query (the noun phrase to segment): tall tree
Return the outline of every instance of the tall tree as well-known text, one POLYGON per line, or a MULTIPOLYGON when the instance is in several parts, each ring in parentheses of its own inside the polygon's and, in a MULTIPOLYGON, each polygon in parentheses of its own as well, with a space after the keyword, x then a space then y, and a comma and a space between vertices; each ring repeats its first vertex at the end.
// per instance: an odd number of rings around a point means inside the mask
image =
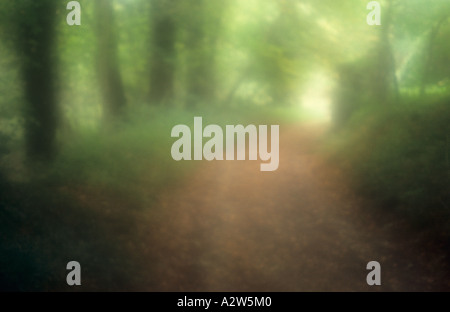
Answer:
POLYGON ((174 11, 175 4, 171 1, 163 0, 154 0, 151 7, 152 11, 152 41, 152 48, 150 86, 150 96, 152 101, 158 103, 169 101, 173 98, 174 89, 175 67, 174 63, 175 55, 175 49, 176 29, 174 11))
POLYGON ((225 8, 224 1, 184 0, 182 3, 183 12, 181 15, 185 25, 186 37, 185 46, 187 50, 187 76, 186 78, 187 106, 192 108, 200 103, 210 103, 215 99, 217 82, 216 70, 217 40, 220 34, 222 16, 225 8))
POLYGON ((391 29, 393 26, 393 20, 395 1, 390 1, 385 12, 385 17, 381 26, 379 41, 375 50, 377 54, 375 57, 374 79, 375 79, 373 86, 373 97, 377 99, 381 103, 391 102, 397 100, 399 96, 398 85, 396 74, 396 65, 392 47, 390 40, 391 29))
POLYGON ((450 13, 445 11, 430 31, 428 37, 426 50, 425 57, 426 59, 424 63, 420 86, 420 92, 421 96, 425 96, 426 86, 427 86, 431 69, 431 65, 433 58, 433 54, 435 46, 435 41, 441 27, 448 19, 450 17, 450 13))
POLYGON ((260 60, 264 68, 263 75, 267 83, 268 89, 268 93, 276 105, 286 105, 291 103, 291 98, 299 83, 299 70, 300 59, 302 55, 302 50, 305 45, 302 41, 303 37, 302 31, 304 27, 299 17, 295 2, 289 1, 278 1, 276 7, 278 11, 278 16, 267 27, 264 37, 267 47, 263 53, 265 59, 260 60))
POLYGON ((17 34, 15 41, 20 56, 22 60, 22 75, 26 105, 25 127, 26 131, 26 143, 27 153, 30 159, 50 160, 55 152, 55 135, 57 124, 57 105, 55 91, 55 71, 56 67, 54 46, 55 42, 55 22, 57 14, 57 0, 41 0, 39 1, 21 1, 13 4, 17 6, 14 29, 17 34))
POLYGON ((126 104, 126 100, 124 88, 118 62, 118 55, 117 40, 114 29, 114 10, 112 1, 108 0, 95 0, 95 12, 97 23, 98 51, 97 61, 98 63, 98 74, 101 92, 104 104, 104 109, 108 117, 115 118, 119 116, 126 104))

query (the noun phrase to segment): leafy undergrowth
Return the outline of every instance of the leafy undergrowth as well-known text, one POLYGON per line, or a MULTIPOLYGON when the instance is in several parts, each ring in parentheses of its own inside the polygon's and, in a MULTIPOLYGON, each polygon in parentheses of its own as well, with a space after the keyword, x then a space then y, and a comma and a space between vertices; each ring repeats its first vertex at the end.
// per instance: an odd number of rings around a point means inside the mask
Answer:
POLYGON ((449 100, 423 103, 413 102, 392 107, 367 107, 358 112, 344 129, 330 136, 328 148, 333 156, 351 175, 359 190, 389 210, 395 210, 421 228, 438 230, 442 235, 450 239, 450 165, 449 161, 450 143, 450 111, 449 100))
POLYGON ((176 109, 169 110, 156 107, 145 107, 127 114, 123 121, 117 124, 114 128, 89 130, 80 131, 63 140, 62 149, 59 156, 52 166, 50 172, 45 175, 44 180, 56 182, 60 184, 79 184, 110 189, 121 192, 132 194, 142 185, 156 189, 161 185, 166 185, 181 177, 195 167, 195 162, 177 162, 173 160, 170 153, 172 144, 176 139, 171 137, 171 128, 178 124, 188 124, 193 134, 193 124, 195 116, 203 117, 203 127, 209 124, 217 124, 223 127, 228 124, 255 124, 270 123, 293 120, 292 114, 286 113, 281 114, 280 110, 264 108, 230 109, 214 107, 210 109, 195 111, 176 109))

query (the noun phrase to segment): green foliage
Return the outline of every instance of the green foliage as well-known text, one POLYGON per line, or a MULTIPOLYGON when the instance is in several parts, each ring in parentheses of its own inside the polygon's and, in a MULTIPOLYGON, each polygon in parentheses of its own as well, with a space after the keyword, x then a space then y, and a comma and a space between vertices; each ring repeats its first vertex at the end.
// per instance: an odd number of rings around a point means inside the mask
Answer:
POLYGON ((292 113, 285 110, 267 109, 256 111, 250 108, 245 110, 223 110, 219 115, 217 109, 202 110, 195 112, 188 112, 183 110, 144 106, 137 109, 131 109, 122 123, 118 124, 113 128, 96 128, 86 127, 60 137, 65 143, 58 157, 52 166, 50 173, 46 173, 43 179, 52 183, 84 185, 102 189, 112 189, 137 196, 142 196, 142 186, 147 187, 149 191, 156 193, 159 188, 169 185, 189 173, 194 164, 190 162, 175 162, 169 154, 174 140, 170 135, 172 127, 178 124, 192 125, 194 116, 203 116, 205 124, 210 123, 218 124, 222 126, 240 123, 246 125, 251 123, 258 124, 284 120, 292 117, 292 113))
POLYGON ((335 156, 348 172, 352 174, 360 190, 371 196, 375 200, 380 202, 390 209, 396 209, 409 216, 414 220, 426 223, 431 222, 445 222, 448 230, 450 225, 447 221, 450 214, 450 199, 449 195, 450 175, 449 151, 450 147, 450 110, 449 101, 424 102, 417 101, 392 108, 381 108, 374 106, 368 106, 356 114, 343 132, 336 135, 332 141, 334 146, 335 156))
POLYGON ((176 177, 182 176, 186 168, 174 162, 170 156, 171 139, 170 132, 173 125, 187 119, 181 112, 169 112, 150 107, 131 112, 124 122, 117 125, 112 129, 85 127, 67 137, 61 137, 66 142, 59 156, 55 161, 48 179, 60 181, 64 183, 86 184, 98 188, 105 189, 110 188, 134 194, 141 191, 136 185, 143 185, 154 192, 161 186, 167 185, 176 177))

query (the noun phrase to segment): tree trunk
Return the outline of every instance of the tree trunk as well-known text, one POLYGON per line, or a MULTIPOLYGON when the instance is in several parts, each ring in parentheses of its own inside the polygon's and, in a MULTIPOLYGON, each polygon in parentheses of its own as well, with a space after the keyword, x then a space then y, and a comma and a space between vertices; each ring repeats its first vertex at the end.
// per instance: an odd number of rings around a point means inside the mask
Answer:
POLYGON ((389 37, 392 24, 393 12, 393 5, 392 1, 387 9, 386 15, 381 26, 382 27, 380 37, 380 44, 377 50, 378 52, 375 73, 376 77, 374 82, 373 97, 374 98, 381 103, 390 103, 399 99, 398 83, 396 75, 396 64, 391 45, 389 37))
POLYGON ((114 25, 114 14, 111 0, 95 0, 95 7, 97 20, 98 54, 97 60, 98 64, 98 76, 101 94, 103 99, 103 107, 107 117, 115 119, 120 116, 126 104, 126 98, 118 63, 117 42, 115 34, 112 25, 114 25))
POLYGON ((18 28, 18 43, 19 53, 22 57, 22 73, 26 103, 26 145, 28 157, 33 160, 49 160, 55 155, 55 135, 57 124, 57 109, 54 79, 56 64, 54 60, 54 23, 56 15, 56 5, 54 0, 41 0, 28 3, 21 11, 18 28))
MULTIPOLYGON (((215 12, 214 17, 208 15, 209 10, 206 6, 211 4, 204 0, 197 0, 190 4, 193 12, 189 13, 191 17, 188 22, 188 29, 186 46, 188 50, 187 87, 187 107, 192 108, 200 104, 210 104, 209 102, 213 101, 215 97, 216 80, 215 71, 215 63, 216 41, 220 26, 220 14, 223 12, 215 12)), ((215 1, 213 5, 218 5, 215 1)))
POLYGON ((175 48, 176 28, 173 13, 173 4, 163 0, 155 0, 152 6, 152 56, 151 68, 150 87, 150 95, 152 102, 157 103, 167 102, 173 99, 175 70, 174 62, 175 56, 175 48))
POLYGON ((425 94, 427 84, 429 79, 429 75, 431 63, 433 56, 433 49, 435 38, 439 32, 440 29, 443 23, 448 19, 448 15, 446 15, 441 18, 431 30, 429 36, 427 48, 426 55, 425 54, 426 59, 424 64, 422 77, 420 87, 420 95, 423 97, 425 94))

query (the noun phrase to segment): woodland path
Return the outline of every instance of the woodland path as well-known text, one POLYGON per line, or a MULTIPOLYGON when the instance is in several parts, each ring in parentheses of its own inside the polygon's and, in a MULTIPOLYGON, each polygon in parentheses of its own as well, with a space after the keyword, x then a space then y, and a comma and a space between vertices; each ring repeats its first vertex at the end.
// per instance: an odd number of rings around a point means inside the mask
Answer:
POLYGON ((341 172, 324 161, 317 152, 321 130, 319 126, 280 126, 280 166, 276 172, 260 172, 260 161, 218 161, 201 164, 194 174, 175 188, 162 193, 158 199, 158 208, 151 218, 151 223, 145 226, 149 240, 145 253, 141 255, 142 264, 153 268, 152 281, 146 290, 168 291, 411 291, 450 290, 448 258, 439 246, 432 246, 399 218, 369 206, 349 185, 341 172), (369 287, 366 283, 366 265, 371 259, 381 263, 382 287, 369 287))

